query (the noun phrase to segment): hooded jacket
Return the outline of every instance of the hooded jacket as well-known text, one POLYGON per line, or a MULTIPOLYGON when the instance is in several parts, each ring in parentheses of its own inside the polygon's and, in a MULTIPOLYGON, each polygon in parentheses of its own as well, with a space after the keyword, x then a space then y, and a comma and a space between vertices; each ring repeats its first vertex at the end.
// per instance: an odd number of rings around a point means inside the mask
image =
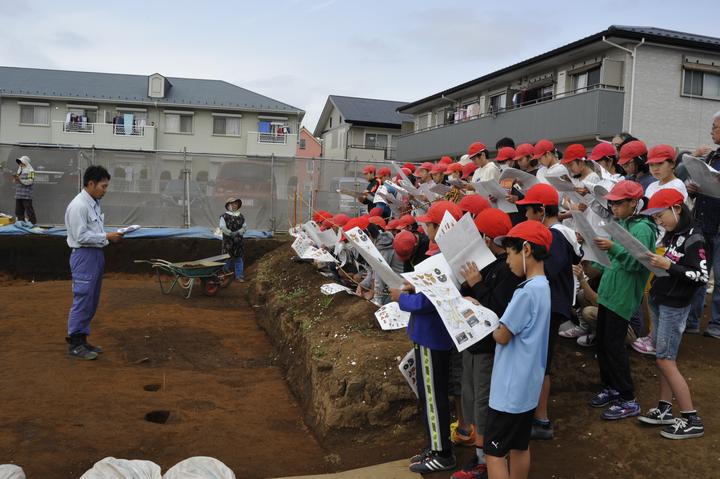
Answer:
POLYGON ((32 199, 33 186, 35 177, 35 173, 33 168, 31 165, 27 156, 24 156, 17 159, 19 163, 18 169, 16 173, 18 177, 16 186, 15 195, 15 199, 32 199))

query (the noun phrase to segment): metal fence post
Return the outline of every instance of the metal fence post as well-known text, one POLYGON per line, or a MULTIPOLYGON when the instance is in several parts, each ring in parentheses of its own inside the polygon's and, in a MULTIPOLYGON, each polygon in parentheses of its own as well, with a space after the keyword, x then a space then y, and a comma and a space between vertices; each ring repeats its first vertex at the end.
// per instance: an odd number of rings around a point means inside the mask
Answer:
POLYGON ((183 147, 183 177, 184 181, 183 196, 184 205, 183 217, 184 223, 182 227, 189 228, 191 223, 190 212, 190 177, 189 170, 187 167, 187 147, 183 147))
POLYGON ((276 221, 274 208, 275 206, 275 196, 274 163, 275 156, 273 152, 271 155, 270 182, 270 216, 269 221, 270 225, 270 229, 274 234, 276 231, 276 221))

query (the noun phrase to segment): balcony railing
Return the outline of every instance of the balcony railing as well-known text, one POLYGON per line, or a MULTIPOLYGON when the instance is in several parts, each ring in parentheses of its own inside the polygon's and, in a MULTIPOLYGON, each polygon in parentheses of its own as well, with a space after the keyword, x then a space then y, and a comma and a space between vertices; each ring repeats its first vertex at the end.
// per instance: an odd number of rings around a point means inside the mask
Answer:
POLYGON ((123 136, 127 135, 138 136, 144 136, 145 132, 145 126, 141 126, 133 125, 132 126, 115 124, 113 126, 113 135, 119 135, 123 136))
POLYGON ((374 146, 358 145, 352 144, 347 146, 350 148, 357 149, 374 150, 380 152, 384 152, 384 158, 388 160, 392 160, 396 159, 396 147, 380 147, 374 146))
POLYGON ((95 134, 99 129, 103 129, 111 126, 113 135, 124 136, 144 136, 146 126, 139 126, 135 125, 129 126, 116 124, 102 123, 76 122, 55 122, 58 123, 62 123, 62 132, 67 133, 95 134))
POLYGON ((493 109, 491 104, 487 107, 487 111, 471 116, 458 115, 459 109, 455 111, 455 117, 449 121, 445 119, 440 123, 416 129, 411 132, 405 133, 405 135, 412 135, 412 134, 445 127, 473 120, 480 118, 494 116, 506 112, 533 106, 544 102, 567 97, 598 89, 623 92, 623 87, 598 84, 563 92, 559 94, 548 95, 528 101, 511 104, 503 108, 493 109))
POLYGON ((257 143, 283 144, 287 144, 287 140, 288 134, 284 133, 269 133, 257 132, 257 143))
POLYGON ((94 127, 95 123, 83 122, 72 121, 70 122, 63 122, 63 132, 70 133, 76 133, 93 134, 95 130, 94 127))

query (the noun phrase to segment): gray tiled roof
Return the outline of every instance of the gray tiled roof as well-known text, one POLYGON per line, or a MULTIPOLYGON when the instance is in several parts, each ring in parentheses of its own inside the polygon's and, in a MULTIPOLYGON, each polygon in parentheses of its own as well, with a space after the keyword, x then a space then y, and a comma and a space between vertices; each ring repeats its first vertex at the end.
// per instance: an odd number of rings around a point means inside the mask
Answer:
POLYGON ((396 125, 400 127, 403 121, 414 121, 413 115, 398 113, 396 110, 408 102, 351 97, 334 95, 330 95, 330 99, 335 105, 345 120, 350 123, 364 123, 377 124, 396 125))
POLYGON ((709 45, 720 46, 720 38, 701 35, 647 26, 634 26, 614 25, 609 28, 609 30, 618 32, 623 31, 655 36, 670 39, 682 40, 690 42, 705 43, 709 45))
MULTIPOLYGON (((148 76, 135 75, 8 67, 0 67, 0 94, 18 96, 54 98, 62 98, 103 102, 134 103, 154 103, 156 99, 148 97, 148 76)), ((269 112, 303 113, 301 109, 220 80, 195 79, 166 77, 172 86, 166 93, 166 98, 157 99, 157 104, 165 106, 185 106, 199 108, 219 108, 238 109, 269 112)))

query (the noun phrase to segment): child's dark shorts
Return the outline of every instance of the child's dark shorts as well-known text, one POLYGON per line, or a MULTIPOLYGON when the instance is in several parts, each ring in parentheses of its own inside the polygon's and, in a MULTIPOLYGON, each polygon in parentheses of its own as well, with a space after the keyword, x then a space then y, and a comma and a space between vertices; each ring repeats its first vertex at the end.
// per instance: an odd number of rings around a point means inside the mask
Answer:
POLYGON ((484 450, 485 454, 496 457, 505 457, 512 450, 527 450, 529 446, 532 424, 535 409, 516 414, 498 411, 488 406, 488 414, 484 434, 484 450))

